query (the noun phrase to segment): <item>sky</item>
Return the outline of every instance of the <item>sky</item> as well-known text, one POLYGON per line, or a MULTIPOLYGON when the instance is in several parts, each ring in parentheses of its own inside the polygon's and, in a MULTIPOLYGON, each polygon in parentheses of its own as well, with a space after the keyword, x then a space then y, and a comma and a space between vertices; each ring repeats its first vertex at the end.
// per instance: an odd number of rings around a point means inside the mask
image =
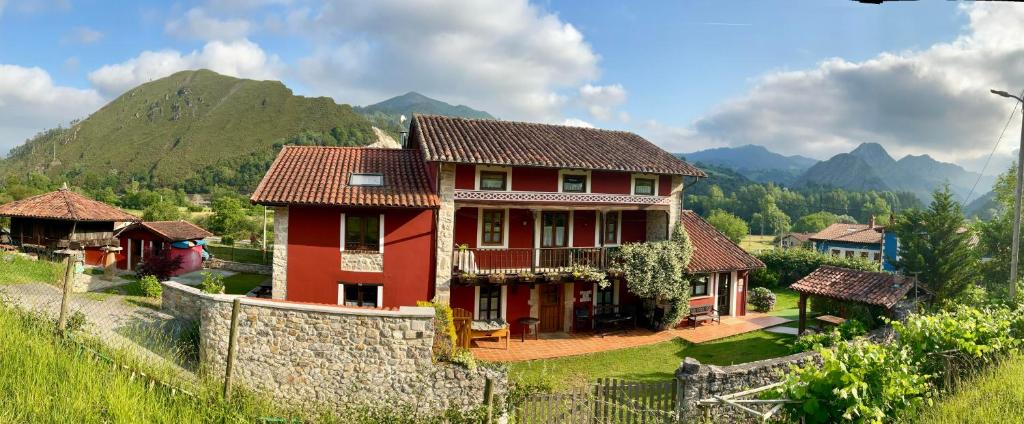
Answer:
POLYGON ((38 132, 86 116, 133 86, 182 70, 203 68, 238 77, 281 80, 301 96, 330 96, 338 102, 364 106, 410 91, 487 111, 501 118, 635 131, 672 152, 690 152, 707 148, 759 144, 778 152, 824 159, 868 141, 882 144, 896 157, 925 154, 980 171, 1007 122, 1011 122, 985 173, 1000 173, 1012 159, 1020 127, 1020 111, 1010 120, 1014 102, 987 93, 991 87, 1019 93, 1024 87, 1024 38, 1015 34, 1024 22, 1024 5, 940 2, 899 2, 874 5, 843 1, 676 1, 374 0, 244 0, 152 1, 0 0, 0 153, 38 132))

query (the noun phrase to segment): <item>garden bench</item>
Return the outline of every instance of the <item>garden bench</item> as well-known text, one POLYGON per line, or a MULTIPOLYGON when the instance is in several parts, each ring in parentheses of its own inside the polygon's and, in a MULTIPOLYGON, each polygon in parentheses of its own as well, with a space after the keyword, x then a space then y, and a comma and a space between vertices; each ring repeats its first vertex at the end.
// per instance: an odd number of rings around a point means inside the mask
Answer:
POLYGON ((687 318, 688 322, 692 323, 692 327, 696 328, 699 323, 705 321, 709 321, 721 323, 720 316, 714 306, 710 305, 699 306, 691 307, 687 318))

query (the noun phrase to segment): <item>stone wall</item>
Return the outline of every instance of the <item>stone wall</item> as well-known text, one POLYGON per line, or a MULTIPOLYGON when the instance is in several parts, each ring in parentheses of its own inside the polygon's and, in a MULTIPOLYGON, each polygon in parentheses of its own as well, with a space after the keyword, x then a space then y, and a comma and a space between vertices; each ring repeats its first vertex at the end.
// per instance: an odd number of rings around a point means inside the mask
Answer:
POLYGON ((345 271, 364 272, 383 272, 383 254, 378 252, 343 251, 341 254, 341 270, 345 271))
POLYGON ((691 419, 707 415, 717 418, 729 418, 741 423, 747 416, 731 408, 711 407, 697 407, 697 401, 710 398, 714 395, 723 395, 763 386, 782 381, 785 374, 793 364, 799 366, 812 362, 821 363, 821 356, 815 352, 804 352, 799 354, 729 366, 704 365, 695 359, 687 357, 675 373, 680 388, 677 401, 683 417, 691 419))
POLYGON ((205 267, 209 269, 221 269, 229 271, 255 274, 270 275, 272 274, 272 267, 269 265, 256 264, 239 262, 227 261, 215 258, 211 258, 205 262, 205 267))
POLYGON ((274 210, 274 219, 273 223, 274 233, 274 245, 272 269, 272 298, 277 299, 287 299, 287 263, 288 241, 288 229, 289 209, 286 207, 276 207, 274 210))
MULTIPOLYGON (((434 309, 403 306, 397 310, 364 309, 250 298, 242 298, 240 307, 236 359, 233 372, 238 382, 259 392, 266 393, 285 405, 311 408, 371 404, 403 403, 411 405, 424 412, 439 411, 450 407, 469 408, 481 405, 486 378, 493 378, 496 395, 500 398, 507 390, 507 377, 504 372, 482 368, 473 371, 446 363, 435 363, 432 357, 434 309)), ((200 363, 216 377, 223 374, 227 353, 233 297, 204 294, 195 289, 172 282, 164 282, 164 311, 200 323, 200 363)))
POLYGON ((452 274, 452 262, 454 235, 455 205, 454 207, 455 164, 447 163, 440 163, 439 167, 438 184, 438 194, 440 205, 437 214, 436 239, 436 256, 437 266, 435 274, 435 302, 448 304, 450 299, 450 286, 452 274))

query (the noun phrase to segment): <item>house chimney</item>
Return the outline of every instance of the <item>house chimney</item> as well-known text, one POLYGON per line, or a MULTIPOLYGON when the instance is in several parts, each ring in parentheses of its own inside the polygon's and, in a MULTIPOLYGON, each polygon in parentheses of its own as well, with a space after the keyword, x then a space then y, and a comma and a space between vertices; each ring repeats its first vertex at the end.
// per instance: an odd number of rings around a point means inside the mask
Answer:
POLYGON ((876 226, 876 219, 874 215, 872 215, 870 216, 869 225, 869 229, 874 229, 876 226))

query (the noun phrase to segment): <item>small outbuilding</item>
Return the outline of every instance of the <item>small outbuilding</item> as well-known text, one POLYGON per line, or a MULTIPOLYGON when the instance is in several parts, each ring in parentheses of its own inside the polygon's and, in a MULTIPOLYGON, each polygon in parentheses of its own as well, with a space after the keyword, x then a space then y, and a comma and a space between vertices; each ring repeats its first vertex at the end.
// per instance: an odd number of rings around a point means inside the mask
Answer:
POLYGON ((210 232, 187 221, 178 221, 164 221, 138 222, 121 229, 115 234, 120 243, 121 251, 117 259, 117 267, 122 270, 131 271, 135 269, 141 261, 148 257, 165 254, 182 259, 181 267, 171 275, 178 275, 202 269, 204 260, 210 257, 205 248, 205 238, 212 236, 210 232))
POLYGON ((798 334, 803 334, 806 328, 807 302, 809 296, 816 296, 844 302, 852 302, 870 306, 880 307, 889 311, 917 285, 915 278, 881 272, 871 272, 831 266, 821 266, 813 272, 791 285, 791 289, 800 293, 799 304, 799 327, 798 334))
POLYGON ((22 250, 48 254, 61 249, 83 250, 85 264, 101 266, 113 260, 113 252, 118 244, 113 231, 129 223, 138 221, 139 218, 108 204, 91 199, 65 188, 55 191, 7 203, 0 206, 0 217, 10 217, 11 223, 8 237, 12 246, 22 250))

